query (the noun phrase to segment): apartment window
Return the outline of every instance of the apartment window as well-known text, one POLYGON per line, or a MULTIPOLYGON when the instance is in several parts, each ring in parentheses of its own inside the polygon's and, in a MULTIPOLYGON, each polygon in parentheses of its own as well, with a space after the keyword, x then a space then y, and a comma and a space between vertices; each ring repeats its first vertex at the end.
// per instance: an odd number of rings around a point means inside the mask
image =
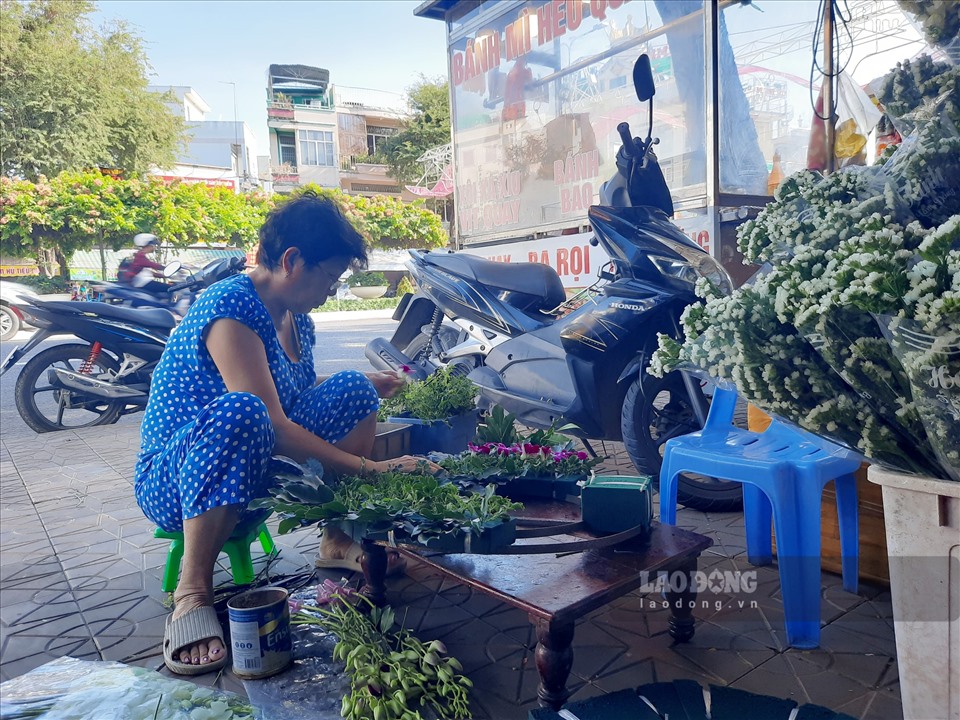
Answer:
POLYGON ((293 168, 297 167, 296 144, 293 132, 277 132, 278 147, 279 153, 279 161, 281 165, 288 164, 293 168))
POLYGON ((300 130, 298 134, 300 145, 300 152, 301 164, 317 166, 334 166, 334 156, 333 133, 326 131, 300 130))
POLYGON ((367 140, 368 154, 373 155, 383 150, 383 145, 388 138, 398 133, 398 128, 367 125, 367 140))

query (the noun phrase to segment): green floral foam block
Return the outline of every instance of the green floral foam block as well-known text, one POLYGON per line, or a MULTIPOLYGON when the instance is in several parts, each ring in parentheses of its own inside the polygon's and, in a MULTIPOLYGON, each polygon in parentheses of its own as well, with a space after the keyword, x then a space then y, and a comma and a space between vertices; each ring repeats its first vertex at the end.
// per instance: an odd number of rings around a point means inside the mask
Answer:
POLYGON ((652 504, 651 481, 647 476, 634 477, 630 476, 595 476, 582 488, 581 495, 582 519, 594 532, 605 533, 615 533, 627 530, 638 525, 649 526, 652 518, 652 504))

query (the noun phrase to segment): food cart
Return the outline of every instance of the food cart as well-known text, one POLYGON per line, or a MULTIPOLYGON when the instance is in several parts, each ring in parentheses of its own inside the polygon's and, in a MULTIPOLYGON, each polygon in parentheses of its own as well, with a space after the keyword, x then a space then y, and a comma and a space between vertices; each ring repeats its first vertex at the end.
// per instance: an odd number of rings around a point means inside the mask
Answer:
MULTIPOLYGON (((838 32, 817 22, 819 2, 743 2, 733 0, 427 0, 415 10, 417 16, 446 22, 452 119, 455 222, 450 232, 458 248, 504 262, 536 260, 555 267, 567 288, 589 286, 606 259, 590 242, 587 207, 598 202, 599 186, 613 175, 620 140, 615 127, 626 120, 637 136, 647 128, 646 110, 635 96, 630 73, 636 57, 645 52, 651 58, 658 88, 653 134, 661 139, 656 152, 674 198, 676 223, 726 266, 738 283, 750 274, 736 248, 736 228, 768 202, 779 178, 806 166, 818 93, 835 91, 835 83, 821 83, 836 53, 821 47, 822 60, 812 72, 811 37, 822 37, 827 48, 838 32)), ((841 62, 860 85, 880 76, 905 55, 904 42, 924 43, 894 2, 852 0, 843 28, 853 40, 841 62)))

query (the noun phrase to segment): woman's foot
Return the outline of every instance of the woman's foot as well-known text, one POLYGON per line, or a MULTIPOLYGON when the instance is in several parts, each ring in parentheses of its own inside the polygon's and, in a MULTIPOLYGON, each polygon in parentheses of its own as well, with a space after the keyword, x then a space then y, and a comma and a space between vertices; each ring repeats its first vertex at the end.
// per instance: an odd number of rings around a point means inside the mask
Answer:
MULTIPOLYGON (((174 656, 182 663, 196 665, 206 665, 222 659, 226 653, 226 649, 219 638, 211 637, 192 645, 181 648, 175 648, 174 656)), ((172 616, 173 621, 180 618, 190 611, 200 607, 213 606, 212 592, 205 591, 193 592, 187 591, 181 592, 179 587, 174 596, 175 606, 172 616)))

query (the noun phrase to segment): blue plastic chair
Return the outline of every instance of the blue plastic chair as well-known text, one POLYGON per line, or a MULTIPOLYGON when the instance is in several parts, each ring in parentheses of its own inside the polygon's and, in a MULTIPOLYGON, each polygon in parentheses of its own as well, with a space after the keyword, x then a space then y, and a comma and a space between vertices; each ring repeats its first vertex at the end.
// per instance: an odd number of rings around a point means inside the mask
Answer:
POLYGON ((763 434, 740 429, 732 425, 737 396, 735 390, 716 389, 703 430, 666 441, 660 480, 660 514, 662 523, 676 525, 677 486, 679 473, 693 473, 743 483, 744 511, 748 558, 754 566, 772 563, 771 517, 777 538, 778 563, 788 644, 801 649, 819 646, 820 628, 821 553, 820 530, 822 488, 832 479, 835 483, 841 543, 843 589, 856 594, 858 583, 858 514, 855 472, 863 461, 858 454, 775 420, 763 434))

